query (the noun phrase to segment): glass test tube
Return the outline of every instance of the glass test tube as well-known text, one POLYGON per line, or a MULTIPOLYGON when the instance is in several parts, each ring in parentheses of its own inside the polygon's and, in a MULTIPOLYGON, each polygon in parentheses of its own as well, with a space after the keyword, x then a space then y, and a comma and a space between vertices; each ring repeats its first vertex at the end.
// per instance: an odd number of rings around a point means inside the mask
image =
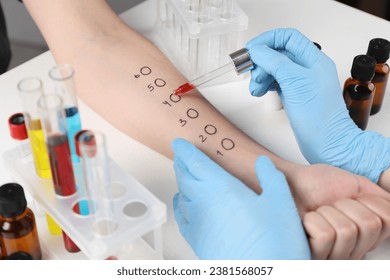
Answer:
POLYGON ((22 99, 23 107, 23 112, 30 141, 37 175, 42 178, 51 178, 51 174, 49 161, 47 152, 40 120, 37 108, 37 102, 39 98, 43 95, 43 89, 41 80, 37 78, 27 78, 20 81, 17 86, 22 99))
MULTIPOLYGON (((63 108, 61 96, 54 94, 41 96, 38 101, 38 105, 43 125, 45 140, 47 146, 52 174, 53 183, 55 192, 58 196, 69 196, 76 193, 76 187, 67 134, 67 129, 65 117, 65 112, 63 108)), ((77 252, 81 250, 76 245, 63 231, 63 236, 65 247, 69 252, 77 252)))
MULTIPOLYGON (((80 160, 76 152, 75 143, 75 136, 81 129, 81 121, 78 106, 76 93, 74 81, 74 70, 72 66, 65 64, 63 65, 58 65, 52 68, 49 72, 49 76, 54 85, 55 92, 62 98, 66 119, 68 140, 71 154, 72 162, 75 163, 79 163, 80 160)), ((88 215, 88 207, 83 201, 79 205, 80 214, 84 215, 88 215)), ((76 190, 78 187, 76 184, 76 190)))
POLYGON ((206 7, 206 3, 210 0, 187 0, 187 5, 190 12, 194 12, 198 13, 206 7))
MULTIPOLYGON (((22 102, 24 119, 26 126, 31 147, 36 173, 39 177, 50 179, 52 175, 51 173, 49 160, 46 146, 44 141, 44 137, 37 105, 38 100, 43 94, 43 90, 42 81, 38 78, 30 77, 22 80, 18 83, 17 87, 21 97, 22 102)), ((46 215, 49 232, 52 234, 61 234, 62 232, 61 228, 57 225, 50 215, 46 215)))
POLYGON ((83 170, 87 196, 91 199, 92 203, 90 203, 90 213, 93 213, 95 218, 92 226, 95 233, 102 236, 111 234, 117 227, 114 215, 114 207, 112 189, 106 145, 105 137, 102 133, 86 130, 79 134, 77 138, 77 150, 82 160, 83 170))
POLYGON ((81 130, 81 123, 76 94, 74 82, 74 69, 69 65, 63 64, 65 65, 58 65, 52 68, 49 72, 49 76, 54 84, 55 92, 61 97, 63 102, 63 106, 65 110, 67 129, 68 141, 69 143, 72 161, 74 163, 79 163, 79 158, 76 153, 74 139, 76 133, 81 130))

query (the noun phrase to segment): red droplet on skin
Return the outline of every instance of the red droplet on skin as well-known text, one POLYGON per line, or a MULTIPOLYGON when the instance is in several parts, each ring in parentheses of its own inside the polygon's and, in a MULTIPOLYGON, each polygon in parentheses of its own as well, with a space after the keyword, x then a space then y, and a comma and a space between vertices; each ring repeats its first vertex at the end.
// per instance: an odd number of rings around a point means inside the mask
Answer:
POLYGON ((190 91, 196 88, 195 87, 195 86, 189 83, 186 83, 180 86, 175 90, 174 89, 174 94, 177 95, 181 95, 190 91))

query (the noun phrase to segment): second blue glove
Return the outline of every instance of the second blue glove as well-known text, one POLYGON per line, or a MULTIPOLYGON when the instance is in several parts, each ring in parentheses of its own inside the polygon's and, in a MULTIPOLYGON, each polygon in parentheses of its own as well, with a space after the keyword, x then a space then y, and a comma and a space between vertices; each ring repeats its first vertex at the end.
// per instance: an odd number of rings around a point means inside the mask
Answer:
POLYGON ((181 233, 200 259, 310 259, 310 253, 308 243, 299 216, 284 175, 276 169, 272 162, 267 157, 259 157, 256 163, 256 169, 263 191, 261 195, 256 194, 239 180, 228 173, 189 142, 178 138, 173 142, 172 147, 175 155, 174 164, 179 191, 174 198, 174 209, 175 217, 181 233))

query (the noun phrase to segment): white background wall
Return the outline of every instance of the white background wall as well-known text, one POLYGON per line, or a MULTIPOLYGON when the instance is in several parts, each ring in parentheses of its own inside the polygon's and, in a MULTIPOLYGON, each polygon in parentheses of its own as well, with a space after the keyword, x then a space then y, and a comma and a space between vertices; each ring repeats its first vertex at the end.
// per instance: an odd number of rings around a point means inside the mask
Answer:
MULTIPOLYGON (((9 33, 9 37, 11 41, 19 43, 30 44, 31 46, 42 47, 46 45, 38 29, 31 18, 24 6, 24 5, 16 0, 0 0, 2 4, 6 19, 7 23, 7 28, 9 33)), ((117 13, 120 13, 143 1, 144 0, 107 0, 108 2, 113 8, 117 13)))

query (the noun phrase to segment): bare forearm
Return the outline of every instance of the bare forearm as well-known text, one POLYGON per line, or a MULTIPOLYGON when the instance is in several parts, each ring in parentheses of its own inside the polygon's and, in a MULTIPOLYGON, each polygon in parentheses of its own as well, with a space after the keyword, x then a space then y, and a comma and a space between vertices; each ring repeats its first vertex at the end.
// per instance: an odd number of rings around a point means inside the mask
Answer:
POLYGON ((227 170, 253 188, 259 190, 254 168, 255 159, 260 155, 268 155, 280 169, 287 172, 294 165, 277 157, 244 134, 226 119, 199 94, 192 94, 182 97, 172 95, 172 90, 186 80, 154 45, 132 30, 118 19, 103 0, 69 0, 65 1, 53 0, 25 0, 26 5, 37 23, 58 63, 69 63, 76 68, 76 84, 79 96, 94 110, 116 127, 133 138, 167 156, 172 157, 170 143, 174 138, 181 137, 191 141, 227 170))

